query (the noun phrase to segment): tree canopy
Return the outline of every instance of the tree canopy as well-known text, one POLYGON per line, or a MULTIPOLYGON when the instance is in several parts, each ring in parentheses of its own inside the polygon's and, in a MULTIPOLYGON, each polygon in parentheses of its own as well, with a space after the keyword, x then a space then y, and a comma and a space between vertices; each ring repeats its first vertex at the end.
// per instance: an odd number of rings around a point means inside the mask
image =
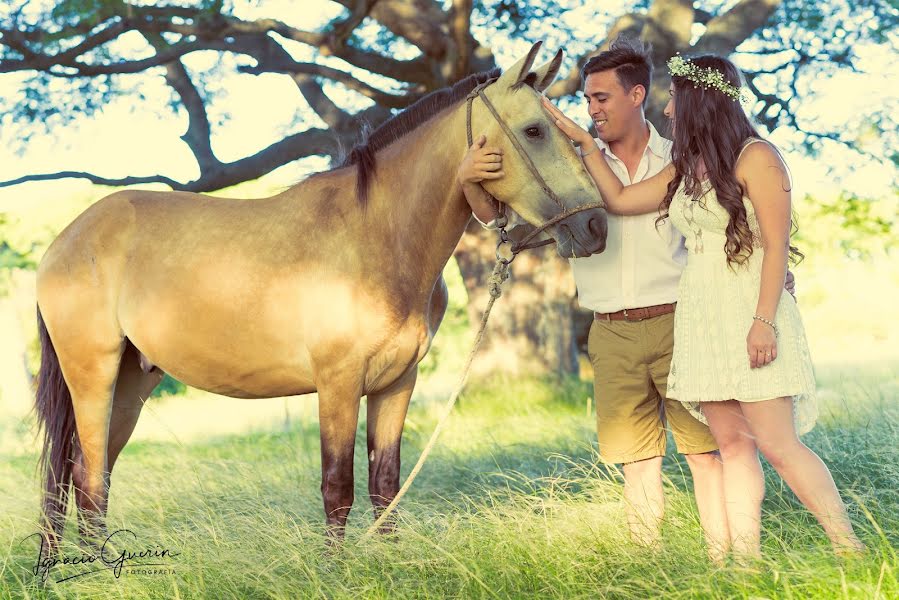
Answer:
POLYGON ((759 122, 769 129, 785 125, 797 131, 807 150, 814 152, 823 143, 841 143, 895 167, 899 158, 896 149, 895 98, 875 103, 852 123, 828 123, 803 113, 803 103, 816 79, 858 68, 860 47, 889 44, 899 12, 889 0, 806 2, 802 0, 624 0, 613 9, 608 2, 493 0, 321 0, 318 4, 334 16, 321 24, 308 17, 311 4, 226 0, 131 2, 123 0, 9 0, 0 10, 0 74, 20 74, 21 94, 0 99, 3 126, 23 148, 34 133, 58 132, 123 96, 133 100, 136 111, 168 110, 188 115, 188 128, 181 137, 196 161, 199 176, 187 182, 166 174, 137 172, 116 178, 100 172, 28 173, 0 185, 75 176, 108 185, 160 182, 178 190, 211 191, 257 178, 292 161, 317 154, 334 158, 356 141, 363 122, 375 126, 425 94, 475 72, 495 67, 498 48, 510 40, 545 40, 568 51, 568 69, 547 92, 553 98, 569 97, 579 91, 579 67, 621 33, 651 41, 656 72, 647 115, 659 125, 668 83, 664 62, 676 52, 736 54, 757 99, 753 109, 759 122), (317 116, 321 125, 287 124, 285 135, 258 151, 225 163, 213 150, 214 135, 230 119, 213 82, 224 75, 251 77, 275 73, 295 83, 298 103, 304 102, 317 116), (155 106, 141 94, 141 80, 162 77, 170 90, 168 107, 155 106), (200 71, 189 66, 191 54, 215 53, 216 67, 200 71))

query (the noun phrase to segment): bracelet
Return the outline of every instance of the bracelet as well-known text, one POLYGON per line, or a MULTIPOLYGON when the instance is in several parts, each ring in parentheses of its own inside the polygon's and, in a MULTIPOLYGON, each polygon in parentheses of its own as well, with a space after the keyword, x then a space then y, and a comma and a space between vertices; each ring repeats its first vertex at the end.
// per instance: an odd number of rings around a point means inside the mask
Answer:
POLYGON ((593 148, 585 153, 582 152, 581 157, 582 159, 596 151, 599 150, 599 146, 594 143, 592 144, 593 148))
POLYGON ((778 327, 772 322, 758 315, 754 315, 752 319, 760 321, 770 326, 774 331, 776 338, 779 333, 778 327))

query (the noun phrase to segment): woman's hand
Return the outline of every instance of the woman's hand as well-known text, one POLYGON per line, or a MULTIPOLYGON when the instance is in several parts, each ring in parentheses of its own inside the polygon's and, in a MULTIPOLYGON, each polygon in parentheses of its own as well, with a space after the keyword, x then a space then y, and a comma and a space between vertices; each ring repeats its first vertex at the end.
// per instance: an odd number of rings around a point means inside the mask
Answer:
POLYGON ((461 185, 475 184, 488 179, 498 179, 504 176, 502 169, 502 150, 497 147, 485 147, 486 141, 486 136, 481 134, 474 142, 464 157, 457 171, 457 179, 461 185))
POLYGON ((575 144, 589 150, 591 145, 595 146, 595 143, 590 133, 566 116, 551 102, 546 97, 542 97, 542 102, 544 107, 550 115, 556 126, 575 144))
POLYGON ((747 339, 747 349, 751 368, 760 368, 772 362, 777 356, 777 339, 775 331, 770 325, 758 320, 753 320, 747 339))

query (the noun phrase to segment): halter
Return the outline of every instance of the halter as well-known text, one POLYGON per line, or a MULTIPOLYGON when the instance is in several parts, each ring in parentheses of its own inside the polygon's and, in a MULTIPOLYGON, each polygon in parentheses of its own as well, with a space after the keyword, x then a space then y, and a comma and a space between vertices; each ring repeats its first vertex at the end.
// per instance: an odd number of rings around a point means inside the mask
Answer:
POLYGON ((503 119, 485 93, 486 88, 495 82, 497 78, 492 78, 478 85, 466 97, 466 128, 468 147, 473 145, 472 122, 472 108, 474 99, 479 97, 492 115, 524 161, 526 166, 545 194, 562 210, 559 214, 545 222, 519 242, 510 241, 506 229, 508 222, 505 212, 505 204, 484 190, 491 199, 497 202, 499 215, 497 222, 500 234, 500 239, 496 251, 497 259, 508 264, 522 251, 547 245, 553 243, 552 239, 533 243, 529 243, 543 231, 561 221, 583 210, 606 207, 603 202, 585 204, 566 211, 560 197, 549 186, 536 167, 523 146, 503 119), (505 244, 511 244, 511 257, 507 259, 500 255, 500 248, 505 244))

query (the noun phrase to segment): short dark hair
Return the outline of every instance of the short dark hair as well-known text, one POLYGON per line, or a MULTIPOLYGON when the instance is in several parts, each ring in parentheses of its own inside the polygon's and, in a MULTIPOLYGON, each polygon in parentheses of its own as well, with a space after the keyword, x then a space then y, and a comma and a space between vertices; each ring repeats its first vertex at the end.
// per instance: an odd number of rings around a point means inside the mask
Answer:
POLYGON ((651 57, 651 45, 636 38, 630 38, 619 36, 610 45, 608 49, 589 59, 582 68, 582 77, 585 82, 587 76, 593 73, 610 70, 614 70, 619 81, 623 88, 628 91, 637 85, 642 85, 646 91, 646 95, 643 101, 644 107, 648 99, 652 76, 653 67, 651 57))

